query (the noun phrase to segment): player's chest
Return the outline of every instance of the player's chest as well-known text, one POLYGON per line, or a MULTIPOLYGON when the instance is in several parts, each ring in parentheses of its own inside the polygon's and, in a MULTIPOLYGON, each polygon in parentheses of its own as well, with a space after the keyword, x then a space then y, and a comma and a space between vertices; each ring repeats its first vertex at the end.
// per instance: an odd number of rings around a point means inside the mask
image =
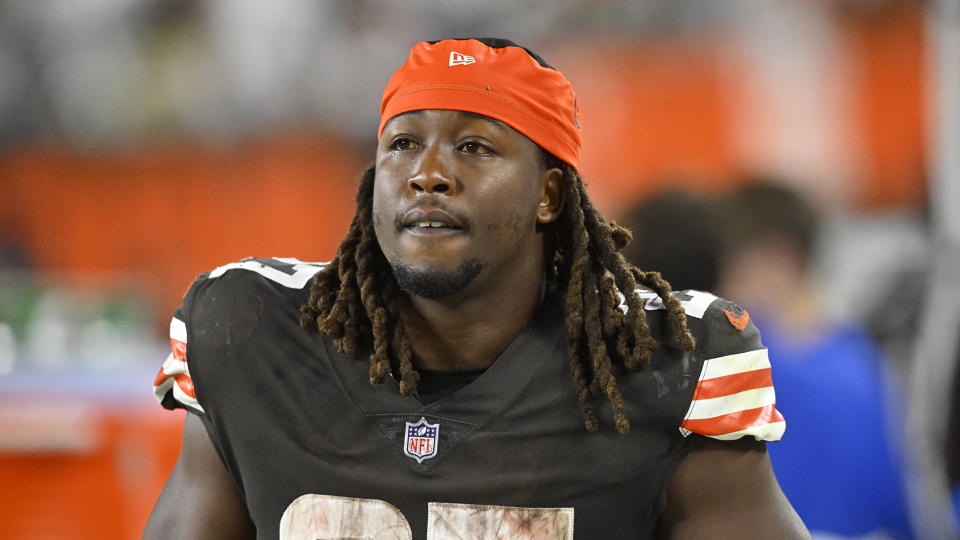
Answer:
POLYGON ((262 361, 263 374, 256 390, 259 398, 225 416, 241 479, 255 521, 265 529, 282 532, 280 538, 457 538, 452 531, 477 531, 473 538, 572 538, 575 524, 578 538, 633 538, 649 524, 662 488, 661 472, 678 449, 675 439, 637 425, 635 434, 625 437, 608 430, 591 434, 584 430, 573 384, 561 359, 535 355, 524 359, 535 373, 494 373, 428 407, 413 398, 400 396, 393 385, 371 386, 366 377, 366 366, 356 360, 285 365, 282 372, 262 361), (242 429, 245 425, 261 426, 255 432, 242 429))

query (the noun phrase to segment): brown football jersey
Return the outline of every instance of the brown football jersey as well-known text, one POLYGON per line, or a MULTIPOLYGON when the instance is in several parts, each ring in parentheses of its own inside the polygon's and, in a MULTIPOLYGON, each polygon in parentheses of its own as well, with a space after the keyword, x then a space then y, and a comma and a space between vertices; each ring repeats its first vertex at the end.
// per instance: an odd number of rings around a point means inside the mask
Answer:
POLYGON ((413 539, 486 538, 645 538, 653 536, 673 471, 701 437, 778 439, 784 422, 775 408, 767 358, 758 333, 744 310, 705 292, 679 292, 698 346, 688 353, 674 347, 664 309, 655 295, 642 293, 649 326, 661 344, 649 365, 635 372, 614 364, 631 429, 625 436, 617 433, 604 400, 596 400, 602 429, 586 432, 569 368, 561 295, 547 294, 534 319, 488 369, 467 384, 429 403, 401 394, 393 377, 380 386, 369 383, 367 352, 350 359, 335 350, 329 338, 308 333, 299 327, 299 308, 308 298, 311 277, 324 266, 286 259, 247 259, 199 276, 171 323, 172 352, 155 382, 155 393, 165 408, 183 408, 199 416, 244 499, 260 538, 304 539, 383 538, 413 539))

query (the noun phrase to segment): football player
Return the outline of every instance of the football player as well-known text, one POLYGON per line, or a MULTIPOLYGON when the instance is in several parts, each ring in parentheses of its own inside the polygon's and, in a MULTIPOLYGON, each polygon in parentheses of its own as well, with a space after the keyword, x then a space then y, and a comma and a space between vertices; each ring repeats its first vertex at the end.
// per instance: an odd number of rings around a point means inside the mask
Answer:
POLYGON ((763 444, 780 438, 786 423, 776 407, 767 353, 746 311, 707 292, 672 292, 660 275, 629 265, 619 252, 630 240, 630 232, 604 220, 592 205, 578 172, 582 121, 574 92, 564 76, 531 51, 500 39, 450 39, 416 44, 383 93, 375 165, 361 177, 355 217, 333 260, 323 264, 287 259, 247 259, 220 267, 197 278, 171 322, 172 351, 155 382, 155 394, 165 407, 187 409, 181 454, 146 527, 145 538, 635 539, 640 538, 806 538, 808 534, 778 486, 763 444))

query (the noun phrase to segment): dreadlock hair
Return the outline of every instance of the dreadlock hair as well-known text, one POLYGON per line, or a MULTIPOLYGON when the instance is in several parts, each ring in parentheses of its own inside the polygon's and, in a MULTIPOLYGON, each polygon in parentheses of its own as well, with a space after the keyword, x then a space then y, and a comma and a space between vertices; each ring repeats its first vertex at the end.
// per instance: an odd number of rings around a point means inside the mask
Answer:
MULTIPOLYGON (((581 176, 570 166, 544 150, 542 160, 544 167, 562 169, 566 188, 564 208, 556 222, 545 226, 547 257, 547 277, 564 286, 567 344, 571 368, 586 428, 591 432, 600 429, 592 398, 602 394, 610 401, 617 430, 621 433, 629 432, 629 421, 623 411, 624 404, 613 374, 612 362, 616 361, 635 371, 647 364, 658 343, 649 331, 641 299, 635 292, 639 285, 653 290, 665 305, 675 342, 682 350, 692 350, 696 343, 687 328, 685 314, 679 300, 670 294, 670 285, 656 272, 646 272, 628 263, 620 252, 633 238, 628 229, 605 221, 588 197, 581 176), (626 314, 619 308, 625 295, 626 314)), ((415 390, 420 376, 413 366, 411 345, 398 313, 399 288, 376 239, 372 216, 372 202, 375 171, 373 167, 363 173, 356 198, 357 210, 348 231, 331 263, 314 277, 309 300, 301 309, 301 328, 332 337, 337 351, 355 358, 361 342, 368 346, 370 352, 370 382, 379 385, 391 371, 391 359, 398 364, 400 393, 410 396, 415 390)))

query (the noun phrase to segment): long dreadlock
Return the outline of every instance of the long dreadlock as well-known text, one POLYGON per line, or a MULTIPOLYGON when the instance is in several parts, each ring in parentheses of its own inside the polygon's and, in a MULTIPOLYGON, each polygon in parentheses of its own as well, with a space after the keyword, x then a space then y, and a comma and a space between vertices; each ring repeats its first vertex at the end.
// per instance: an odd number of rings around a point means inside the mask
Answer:
MULTIPOLYGON (((549 277, 566 286, 566 327, 570 369, 578 388, 578 398, 587 430, 597 431, 599 424, 592 402, 594 396, 605 395, 611 405, 617 430, 621 433, 629 432, 629 422, 622 410, 624 405, 613 374, 612 363, 615 359, 634 371, 649 363, 653 349, 659 344, 651 335, 640 298, 634 291, 640 286, 652 289, 663 301, 676 343, 683 350, 694 349, 694 340, 687 328, 684 310, 658 272, 646 272, 628 263, 619 251, 633 239, 628 229, 605 221, 588 198, 582 178, 573 168, 544 151, 544 166, 562 169, 566 188, 564 209, 556 222, 547 226, 547 246, 553 253, 547 256, 549 277), (627 308, 625 313, 619 308, 624 295, 627 308), (632 294, 621 295, 619 291, 628 291, 632 294)), ((370 382, 380 384, 391 371, 391 357, 399 364, 401 394, 410 395, 415 391, 420 376, 413 366, 411 345, 398 313, 399 292, 390 267, 376 240, 372 216, 372 202, 375 171, 372 167, 363 174, 356 198, 357 210, 349 229, 331 263, 314 278, 309 300, 301 309, 301 328, 333 337, 336 349, 354 358, 362 341, 370 346, 370 382)))

